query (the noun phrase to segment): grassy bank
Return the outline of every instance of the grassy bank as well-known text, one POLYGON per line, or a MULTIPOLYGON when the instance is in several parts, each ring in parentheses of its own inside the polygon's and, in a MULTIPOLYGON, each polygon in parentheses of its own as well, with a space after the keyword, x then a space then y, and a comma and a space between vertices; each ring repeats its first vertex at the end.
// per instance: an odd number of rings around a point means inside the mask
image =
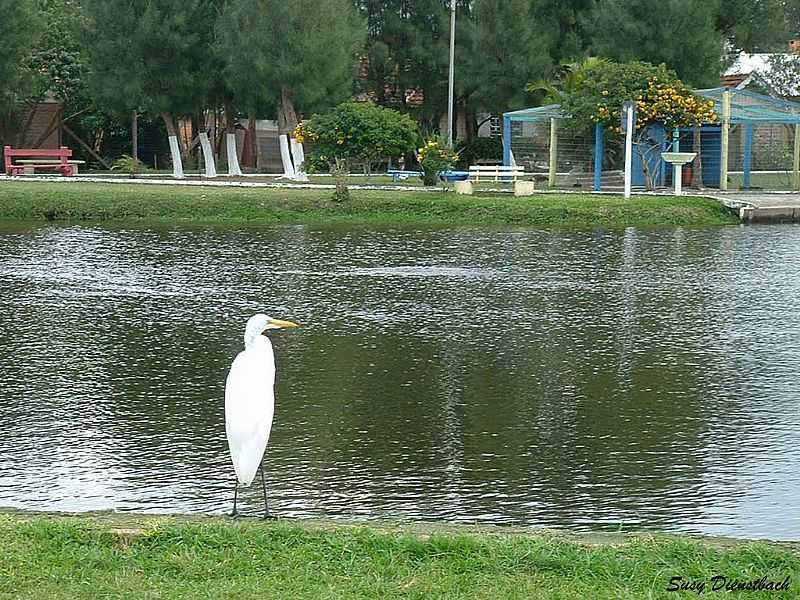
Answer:
POLYGON ((125 516, 121 524, 110 518, 16 515, 0 515, 0 598, 72 599, 119 598, 355 598, 471 598, 503 599, 522 598, 696 598, 697 592, 667 592, 671 576, 706 582, 706 596, 729 597, 725 592, 711 593, 711 577, 722 575, 735 580, 790 580, 789 592, 769 593, 769 598, 791 598, 800 595, 800 553, 790 547, 761 543, 722 544, 677 537, 607 538, 584 539, 554 534, 511 534, 443 531, 422 534, 419 527, 395 530, 292 522, 233 521, 226 519, 143 518, 133 526, 125 516))
POLYGON ((0 183, 0 220, 96 221, 219 224, 343 223, 385 225, 482 225, 607 227, 702 226, 729 224, 737 222, 728 210, 711 200, 688 197, 635 197, 627 201, 619 196, 601 195, 549 194, 520 199, 505 195, 456 196, 452 193, 353 190, 351 201, 343 203, 331 202, 329 190, 265 188, 225 188, 85 183, 16 182, 4 181, 0 183))

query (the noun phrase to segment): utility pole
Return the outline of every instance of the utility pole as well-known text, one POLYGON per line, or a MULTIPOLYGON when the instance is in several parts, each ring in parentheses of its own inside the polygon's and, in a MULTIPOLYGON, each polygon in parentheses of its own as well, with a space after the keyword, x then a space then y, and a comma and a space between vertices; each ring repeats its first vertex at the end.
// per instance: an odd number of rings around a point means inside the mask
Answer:
POLYGON ((449 147, 453 148, 454 98, 454 69, 455 47, 456 2, 456 0, 451 0, 450 46, 449 67, 448 96, 447 125, 448 130, 448 134, 447 138, 449 147))

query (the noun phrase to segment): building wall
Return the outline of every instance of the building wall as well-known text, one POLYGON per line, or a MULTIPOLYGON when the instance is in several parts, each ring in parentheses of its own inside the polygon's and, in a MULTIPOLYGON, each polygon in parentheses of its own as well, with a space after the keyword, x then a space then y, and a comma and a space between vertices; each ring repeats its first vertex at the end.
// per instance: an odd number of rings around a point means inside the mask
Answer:
POLYGON ((24 115, 20 122, 24 124, 29 123, 22 140, 21 147, 28 148, 36 147, 49 149, 61 147, 62 143, 62 134, 60 123, 62 116, 62 105, 54 102, 39 103, 24 115), (45 136, 50 128, 54 128, 49 134, 45 136), (37 144, 41 139, 41 143, 37 144))

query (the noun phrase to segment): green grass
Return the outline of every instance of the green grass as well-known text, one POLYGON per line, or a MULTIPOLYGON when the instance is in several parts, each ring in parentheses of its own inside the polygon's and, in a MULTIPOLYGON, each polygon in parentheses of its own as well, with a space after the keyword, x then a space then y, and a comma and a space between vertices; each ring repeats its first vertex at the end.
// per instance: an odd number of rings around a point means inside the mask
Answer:
MULTIPOLYGON (((800 553, 790 547, 763 543, 720 544, 680 537, 594 538, 590 542, 562 534, 513 534, 442 531, 421 534, 420 528, 385 530, 367 527, 320 525, 298 522, 232 521, 224 518, 197 520, 162 518, 146 520, 141 528, 120 528, 111 520, 71 517, 0 515, 0 598, 30 599, 281 598, 393 599, 464 598, 474 599, 615 598, 696 598, 696 592, 667 593, 671 577, 708 581, 716 575, 743 580, 791 578, 789 593, 769 593, 770 598, 796 598, 800 592, 800 553)), ((706 597, 726 597, 731 595, 706 591, 706 597)))
POLYGON ((638 196, 629 200, 611 195, 543 194, 527 198, 516 198, 507 194, 459 196, 452 193, 385 190, 352 190, 352 199, 344 204, 330 201, 332 191, 313 189, 184 187, 128 184, 25 182, 0 181, 0 220, 102 221, 163 223, 232 224, 305 224, 339 223, 377 225, 455 225, 604 227, 703 226, 737 223, 737 219, 716 201, 694 197, 638 196))

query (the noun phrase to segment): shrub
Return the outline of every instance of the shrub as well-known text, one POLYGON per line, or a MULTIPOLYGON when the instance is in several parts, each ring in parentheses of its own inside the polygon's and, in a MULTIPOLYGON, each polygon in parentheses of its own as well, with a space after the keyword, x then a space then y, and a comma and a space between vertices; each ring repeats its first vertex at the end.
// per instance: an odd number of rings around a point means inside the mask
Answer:
POLYGON ((441 137, 437 137, 428 140, 418 150, 417 159, 423 171, 423 183, 428 186, 435 185, 440 171, 450 169, 455 165, 459 158, 458 153, 449 148, 446 142, 441 137))
POLYGON ((123 172, 132 177, 136 177, 136 175, 146 172, 148 170, 146 166, 136 158, 129 155, 124 155, 116 160, 112 166, 112 170, 118 170, 123 172))
POLYGON ((337 180, 336 199, 346 199, 346 176, 355 165, 361 165, 368 175, 373 165, 387 159, 401 156, 413 150, 417 139, 417 127, 415 122, 407 115, 369 103, 346 102, 323 114, 315 114, 309 120, 298 125, 294 133, 299 142, 309 144, 309 170, 328 169, 337 180))
POLYGON ((503 156, 503 142, 501 137, 477 137, 472 140, 460 143, 458 152, 460 160, 467 165, 475 164, 479 160, 502 160, 503 156))

